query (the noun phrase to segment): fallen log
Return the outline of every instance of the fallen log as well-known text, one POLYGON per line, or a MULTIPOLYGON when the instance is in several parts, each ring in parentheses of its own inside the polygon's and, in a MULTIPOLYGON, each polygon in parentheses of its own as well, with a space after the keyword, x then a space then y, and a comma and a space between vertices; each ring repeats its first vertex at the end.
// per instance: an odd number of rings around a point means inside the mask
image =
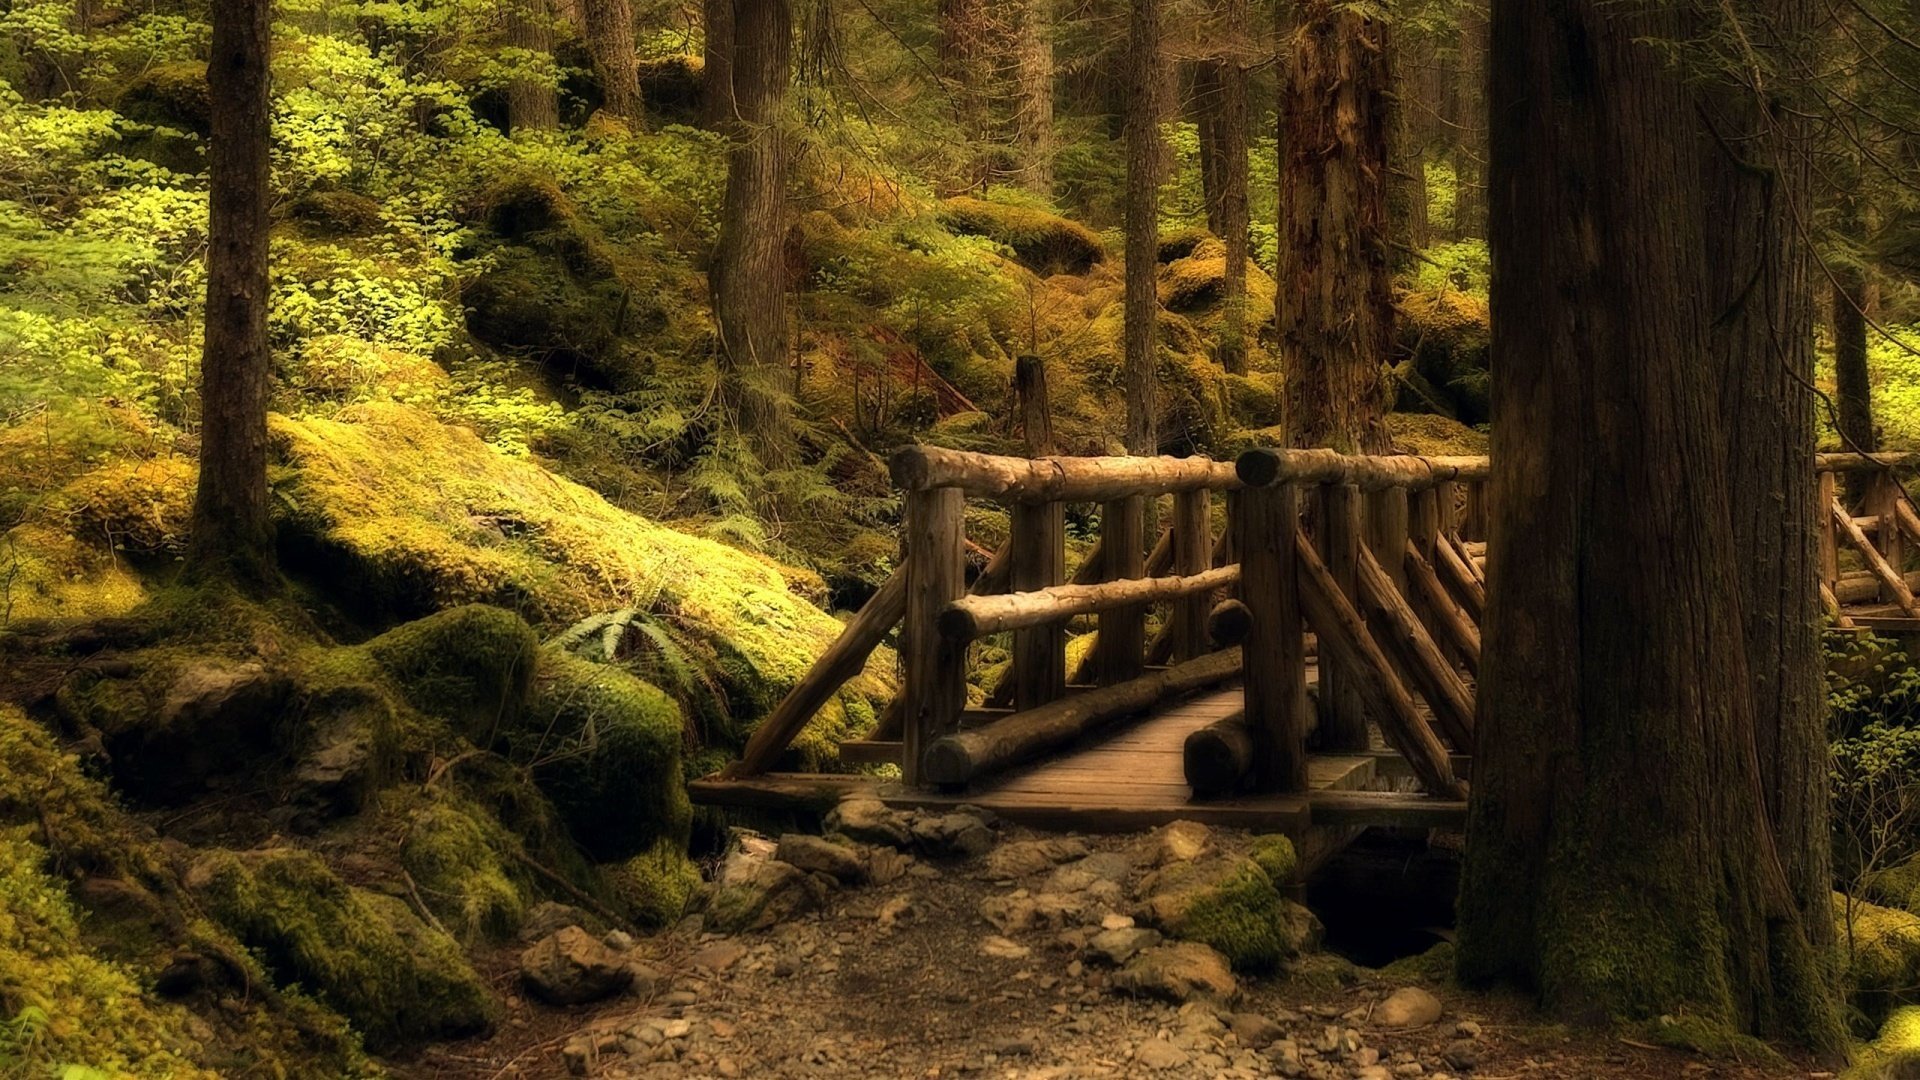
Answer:
POLYGON ((1236 677, 1242 671, 1242 657, 1239 648, 1207 655, 1121 683, 1083 692, 972 730, 950 734, 933 742, 924 759, 923 778, 937 784, 962 784, 988 773, 1031 759, 1112 721, 1150 709, 1166 700, 1236 677))

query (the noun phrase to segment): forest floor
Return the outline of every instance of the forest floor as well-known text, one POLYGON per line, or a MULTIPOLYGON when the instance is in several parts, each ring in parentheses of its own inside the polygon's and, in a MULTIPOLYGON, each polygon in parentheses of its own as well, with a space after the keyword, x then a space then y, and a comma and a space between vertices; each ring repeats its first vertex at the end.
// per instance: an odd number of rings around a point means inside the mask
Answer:
MULTIPOLYGON (((492 957, 491 972, 509 1006, 507 1019, 491 1037, 433 1047, 394 1070, 414 1080, 534 1080, 538 1078, 852 1077, 877 1078, 1305 1077, 1311 1080, 1521 1080, 1525 1078, 1624 1080, 1815 1078, 1834 1075, 1805 1065, 1714 1060, 1605 1033, 1576 1033, 1545 1022, 1518 999, 1467 993, 1444 983, 1422 983, 1444 1007, 1439 1020, 1411 1030, 1388 1030, 1372 1021, 1375 1007, 1409 978, 1318 955, 1277 976, 1242 979, 1230 1006, 1202 1001, 1179 1005, 1114 993, 1106 970, 1082 960, 1085 932, 1044 930, 1001 938, 981 914, 983 901, 1011 894, 1020 882, 996 878, 974 859, 961 862, 913 861, 898 880, 835 891, 823 908, 761 931, 732 936, 703 933, 696 921, 632 945, 632 955, 664 975, 649 991, 572 1009, 548 1008, 520 992, 515 948, 492 957)), ((1083 838, 1094 852, 1123 850, 1134 838, 1083 838)), ((1006 829, 1002 843, 1033 835, 1006 829)))

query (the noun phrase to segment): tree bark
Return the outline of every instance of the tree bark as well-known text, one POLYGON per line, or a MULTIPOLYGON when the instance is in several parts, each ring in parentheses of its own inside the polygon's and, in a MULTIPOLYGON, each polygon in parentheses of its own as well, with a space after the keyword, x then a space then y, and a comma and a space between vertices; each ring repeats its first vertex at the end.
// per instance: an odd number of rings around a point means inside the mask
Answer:
POLYGON ((603 107, 609 114, 631 122, 638 122, 643 114, 638 78, 638 67, 630 0, 578 0, 584 38, 595 70, 602 83, 603 107))
POLYGON ((1453 210, 1455 240, 1486 237, 1487 190, 1484 165, 1488 148, 1488 115, 1485 95, 1488 22, 1479 6, 1468 6, 1462 10, 1459 30, 1456 74, 1457 110, 1455 119, 1459 126, 1453 159, 1455 178, 1453 210))
POLYGON ((1227 373, 1245 374, 1247 367, 1246 324, 1246 268, 1250 253, 1248 191, 1248 57, 1243 55, 1251 31, 1247 0, 1223 0, 1222 31, 1228 46, 1218 63, 1220 100, 1216 137, 1219 150, 1220 189, 1218 234, 1225 245, 1225 273, 1223 279, 1224 316, 1218 348, 1218 361, 1227 373))
POLYGON ((716 131, 724 129, 724 125, 735 118, 732 75, 734 43, 734 0, 703 0, 704 43, 703 54, 702 119, 704 126, 716 131))
MULTIPOLYGON (((1835 1032, 1826 989, 1770 825, 1759 755, 1742 604, 1750 570, 1735 547, 1729 439, 1717 365, 1692 361, 1709 353, 1712 290, 1699 140, 1675 118, 1697 115, 1683 74, 1647 41, 1683 40, 1686 30, 1666 8, 1627 8, 1600 0, 1495 0, 1490 55, 1494 368, 1489 599, 1467 851, 1460 900, 1459 973, 1470 985, 1511 982, 1538 993, 1552 1011, 1595 1022, 1686 1013, 1756 1034, 1798 1037, 1825 1045, 1835 1032)), ((1790 455, 1783 433, 1743 427, 1740 445, 1773 463, 1790 455)))
POLYGON ((992 21, 988 0, 940 0, 938 9, 940 34, 939 49, 940 76, 952 103, 954 118, 966 147, 957 189, 964 191, 986 186, 992 172, 992 155, 988 152, 992 142, 991 115, 993 67, 990 61, 992 42, 992 21))
POLYGON ((207 77, 210 104, 208 280, 201 378, 200 464, 187 557, 187 573, 198 579, 225 577, 262 588, 274 579, 274 556, 266 474, 266 413, 271 357, 267 338, 271 25, 269 0, 212 0, 212 39, 207 77))
POLYGON ((1020 186, 1037 194, 1051 197, 1054 183, 1054 85, 1055 69, 1052 0, 1020 0, 1014 11, 1015 88, 1012 95, 1015 166, 1020 186))
POLYGON ((1843 195, 1837 228, 1842 238, 1850 242, 1850 249, 1832 266, 1832 319, 1834 335, 1838 422, 1844 448, 1870 452, 1878 449, 1871 395, 1871 381, 1867 358, 1867 284, 1859 250, 1864 232, 1856 195, 1843 195))
POLYGON ((1306 0, 1297 7, 1291 54, 1281 89, 1280 237, 1276 300, 1288 438, 1295 447, 1329 447, 1349 453, 1380 453, 1389 447, 1383 419, 1389 400, 1381 373, 1390 356, 1393 328, 1392 295, 1388 258, 1387 199, 1388 46, 1385 26, 1331 0, 1306 0))
POLYGON ((1424 153, 1417 113, 1418 81, 1427 68, 1430 57, 1415 57, 1403 46, 1395 60, 1395 87, 1391 96, 1389 210, 1394 249, 1389 263, 1397 273, 1413 267, 1416 253, 1427 247, 1431 240, 1428 219, 1428 195, 1424 153))
POLYGON ((787 167, 783 114, 791 65, 791 10, 789 0, 734 0, 732 78, 735 115, 722 126, 730 139, 728 176, 712 284, 726 399, 733 420, 765 467, 778 467, 788 461, 791 450, 790 418, 793 384, 785 294, 784 241, 787 229, 785 190, 787 167))
POLYGON ((1158 452, 1156 374, 1159 309, 1156 280, 1158 245, 1158 187, 1161 177, 1160 99, 1161 27, 1160 0, 1130 0, 1128 76, 1126 102, 1127 181, 1124 212, 1125 245, 1124 312, 1124 384, 1126 396, 1125 446, 1129 454, 1144 456, 1158 452))
POLYGON ((538 68, 538 74, 517 73, 507 84, 508 126, 511 133, 526 130, 553 130, 559 123, 557 93, 552 74, 552 56, 554 41, 553 15, 548 0, 512 0, 503 7, 508 45, 524 54, 515 59, 519 65, 538 68))

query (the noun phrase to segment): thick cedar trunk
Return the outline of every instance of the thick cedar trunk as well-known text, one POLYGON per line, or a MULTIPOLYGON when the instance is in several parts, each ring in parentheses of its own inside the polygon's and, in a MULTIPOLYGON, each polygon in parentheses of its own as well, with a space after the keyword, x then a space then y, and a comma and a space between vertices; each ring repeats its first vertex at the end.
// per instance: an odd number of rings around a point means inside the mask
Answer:
MULTIPOLYGON (((1823 948, 1832 937, 1825 701, 1817 587, 1813 398, 1804 388, 1813 378, 1813 309, 1808 252, 1794 220, 1795 208, 1806 205, 1811 176, 1810 131, 1795 110, 1767 110, 1740 56, 1724 61, 1742 77, 1722 87, 1703 88, 1701 114, 1717 137, 1704 139, 1707 250, 1710 345, 1720 377, 1720 400, 1726 433, 1734 554, 1742 574, 1743 624, 1762 789, 1779 856, 1809 941, 1823 948)), ((1809 0, 1751 0, 1746 30, 1769 55, 1790 55, 1809 32, 1809 0)))
POLYGON ((1249 253, 1248 164, 1248 85, 1246 49, 1250 31, 1247 0, 1223 0, 1222 22, 1227 48, 1219 64, 1220 105, 1215 136, 1219 150, 1219 221, 1216 231, 1224 243, 1226 254, 1223 294, 1224 316, 1218 350, 1220 363, 1227 373, 1244 374, 1246 370, 1246 269, 1249 253))
POLYGON ((266 415, 270 354, 267 340, 270 106, 269 98, 270 6, 269 0, 215 0, 211 9, 212 39, 207 75, 210 104, 208 280, 202 365, 200 466, 187 559, 189 573, 197 577, 229 576, 257 586, 271 582, 274 566, 266 471, 266 415))
POLYGON ((719 130, 735 117, 732 85, 734 0, 703 0, 704 46, 703 51, 702 122, 708 129, 719 130))
POLYGON ((629 0, 578 0, 584 38, 596 73, 602 84, 604 110, 625 120, 637 122, 642 115, 632 11, 629 0))
MULTIPOLYGON (((1459 974, 1472 985, 1510 981, 1539 993, 1550 1009, 1598 1022, 1686 1012, 1757 1033, 1824 1036, 1831 1030, 1812 952, 1767 821, 1743 625, 1744 564, 1736 548, 1718 370, 1707 361, 1711 313, 1700 298, 1710 288, 1699 144, 1674 118, 1696 115, 1683 78, 1648 41, 1680 38, 1674 19, 1597 0, 1495 0, 1491 61, 1494 433, 1489 580, 1478 733, 1459 919, 1459 974)), ((1775 469, 1788 448, 1745 443, 1775 469)))
POLYGON ((792 27, 789 0, 734 0, 732 82, 736 116, 722 126, 731 139, 727 184, 712 283, 726 398, 735 422, 764 465, 774 468, 786 462, 790 451, 789 415, 793 390, 785 296, 783 244, 787 229, 785 186, 787 168, 783 112, 790 72, 792 27))
POLYGON ((1388 403, 1382 371, 1390 356, 1393 312, 1387 249, 1387 43, 1384 25, 1328 0, 1309 0, 1297 6, 1291 53, 1281 89, 1280 235, 1276 303, 1289 439, 1295 447, 1328 447, 1352 453, 1379 453, 1388 447, 1383 417, 1388 403))
POLYGON ((1159 130, 1160 0, 1131 0, 1126 118, 1127 184, 1125 196, 1124 381, 1126 404, 1125 448, 1132 455, 1156 454, 1156 363, 1159 309, 1156 290, 1158 189, 1162 151, 1159 130))
POLYGON ((510 131, 555 129, 559 122, 557 95, 552 72, 552 53, 554 41, 552 14, 548 0, 512 0, 503 7, 508 44, 523 54, 515 58, 519 66, 534 69, 534 73, 516 75, 507 84, 508 127, 510 131))
POLYGON ((1054 62, 1052 0, 1022 0, 1014 6, 1014 38, 1015 84, 1011 98, 1013 111, 1014 167, 1020 186, 1037 194, 1050 196, 1054 181, 1054 62))

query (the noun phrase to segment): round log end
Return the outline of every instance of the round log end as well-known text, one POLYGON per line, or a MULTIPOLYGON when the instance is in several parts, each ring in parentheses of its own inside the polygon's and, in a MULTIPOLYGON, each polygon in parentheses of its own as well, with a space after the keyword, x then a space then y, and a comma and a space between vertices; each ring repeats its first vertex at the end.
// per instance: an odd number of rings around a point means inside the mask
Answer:
POLYGON ((1251 765, 1251 747, 1240 733, 1214 725, 1191 732, 1183 744, 1183 771, 1188 784, 1198 795, 1215 795, 1228 793, 1239 788, 1251 765))
POLYGON ((1236 473, 1243 484, 1249 487, 1265 487, 1275 482, 1280 472, 1280 457, 1274 450, 1261 448, 1248 450, 1239 455, 1235 465, 1236 473))
POLYGON ((1217 648, 1225 648, 1243 643, 1252 629, 1253 621, 1252 613, 1242 601, 1230 599, 1222 602, 1214 607, 1208 615, 1207 629, 1210 641, 1217 648))
POLYGON ((949 735, 936 741, 925 752, 922 762, 922 776, 926 781, 937 784, 963 784, 974 778, 975 766, 971 756, 960 742, 949 735))
POLYGON ((889 472, 893 484, 902 490, 911 491, 923 490, 928 484, 930 473, 928 457, 923 447, 916 445, 900 448, 891 455, 889 461, 889 472))
POLYGON ((963 607, 950 606, 940 612, 937 618, 937 627, 941 635, 949 640, 957 642, 970 642, 981 636, 978 625, 973 612, 963 607))

